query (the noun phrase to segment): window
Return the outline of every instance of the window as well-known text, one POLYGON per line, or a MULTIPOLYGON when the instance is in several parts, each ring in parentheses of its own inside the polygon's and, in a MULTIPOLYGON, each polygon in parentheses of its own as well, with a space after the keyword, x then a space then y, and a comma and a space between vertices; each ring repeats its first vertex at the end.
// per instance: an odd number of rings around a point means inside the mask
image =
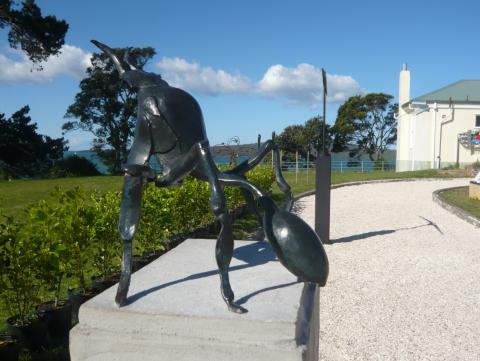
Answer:
POLYGON ((480 115, 476 115, 475 127, 480 128, 480 115))

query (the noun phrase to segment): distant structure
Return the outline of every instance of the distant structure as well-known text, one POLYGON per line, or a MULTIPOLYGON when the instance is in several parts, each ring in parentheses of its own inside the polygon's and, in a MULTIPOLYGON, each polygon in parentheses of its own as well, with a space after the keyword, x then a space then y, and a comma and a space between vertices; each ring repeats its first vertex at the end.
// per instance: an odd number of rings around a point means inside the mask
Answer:
POLYGON ((466 164, 474 162, 480 159, 480 149, 476 147, 470 147, 459 141, 460 134, 480 129, 480 80, 461 80, 434 91, 412 99, 410 93, 410 71, 405 63, 400 73, 399 90, 399 104, 396 170, 401 171, 428 169, 435 169, 455 164, 466 164))

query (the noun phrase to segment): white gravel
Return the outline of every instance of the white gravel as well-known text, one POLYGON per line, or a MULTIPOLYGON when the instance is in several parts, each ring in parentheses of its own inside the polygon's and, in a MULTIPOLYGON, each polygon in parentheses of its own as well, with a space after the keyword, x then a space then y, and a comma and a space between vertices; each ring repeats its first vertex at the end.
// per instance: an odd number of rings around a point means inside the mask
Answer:
MULTIPOLYGON (((330 262, 330 276, 326 287, 321 289, 320 338, 320 360, 480 360, 480 230, 445 210, 432 201, 432 192, 438 189, 469 184, 467 179, 369 184, 339 188, 332 191, 331 208, 331 237, 333 244, 325 246, 330 262)), ((302 217, 312 226, 314 218, 314 196, 308 196, 297 202, 302 217)))

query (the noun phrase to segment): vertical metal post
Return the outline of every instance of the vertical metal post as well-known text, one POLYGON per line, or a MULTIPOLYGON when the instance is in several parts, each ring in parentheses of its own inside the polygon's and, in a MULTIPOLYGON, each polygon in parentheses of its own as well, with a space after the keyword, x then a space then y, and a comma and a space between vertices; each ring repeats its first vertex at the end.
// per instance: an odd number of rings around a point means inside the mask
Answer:
POLYGON ((296 152, 295 172, 295 177, 296 181, 295 179, 296 184, 298 184, 298 170, 299 172, 298 165, 298 149, 296 152))
POLYGON ((307 152, 307 156, 306 167, 306 183, 309 184, 309 159, 310 155, 308 150, 307 152))
POLYGON ((363 173, 364 172, 364 168, 363 159, 361 162, 361 172, 363 173))
POLYGON ((323 91, 323 115, 322 138, 322 149, 317 149, 316 172, 316 182, 315 205, 315 231, 323 243, 330 243, 330 198, 331 176, 331 157, 327 149, 326 144, 325 130, 326 126, 326 105, 327 85, 326 72, 322 67, 323 91))

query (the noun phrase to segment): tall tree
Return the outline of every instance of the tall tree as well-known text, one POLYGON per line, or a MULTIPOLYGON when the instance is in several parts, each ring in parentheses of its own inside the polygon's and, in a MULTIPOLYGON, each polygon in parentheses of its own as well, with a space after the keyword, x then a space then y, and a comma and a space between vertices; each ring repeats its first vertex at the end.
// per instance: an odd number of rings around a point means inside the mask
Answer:
POLYGON ((398 104, 392 103, 393 96, 382 93, 371 93, 364 96, 360 95, 351 97, 339 108, 337 118, 334 127, 335 137, 333 145, 333 151, 341 151, 350 149, 350 155, 353 157, 363 153, 367 154, 372 161, 381 159, 382 155, 389 145, 395 144, 397 136, 396 119, 395 115, 398 110, 398 104), (351 149, 353 145, 357 147, 351 149))
MULTIPOLYGON (((278 143, 281 149, 287 152, 292 153, 298 151, 302 156, 306 156, 309 151, 313 156, 319 147, 322 147, 322 135, 323 117, 317 116, 306 121, 305 125, 293 125, 287 126, 278 138, 278 143)), ((327 123, 326 128, 326 142, 328 148, 331 142, 331 128, 327 123)))
MULTIPOLYGON (((80 90, 75 97, 74 103, 69 106, 65 115, 66 118, 76 118, 77 120, 69 121, 63 124, 63 131, 81 130, 90 132, 95 136, 93 149, 114 174, 121 173, 122 164, 126 162, 128 151, 133 134, 135 123, 135 113, 137 105, 136 93, 121 80, 110 58, 103 53, 95 53, 92 58, 92 66, 87 69, 87 77, 80 82, 80 90)), ((150 47, 145 48, 130 48, 129 53, 129 62, 140 70, 155 54, 155 50, 150 47)), ((113 49, 119 59, 123 59, 126 49, 113 49)))
POLYGON ((37 133, 37 124, 31 122, 31 118, 28 114, 30 109, 28 106, 24 106, 7 119, 4 114, 0 114, 0 159, 3 172, 13 176, 31 177, 45 175, 55 161, 62 158, 66 143, 63 138, 54 139, 37 133))
POLYGON ((10 46, 16 49, 20 47, 34 63, 38 63, 47 59, 51 55, 57 55, 64 43, 65 35, 68 29, 68 24, 63 20, 58 20, 54 15, 42 16, 40 8, 36 5, 35 0, 25 0, 20 3, 13 0, 0 0, 0 29, 5 28, 9 28, 8 39, 10 46))

